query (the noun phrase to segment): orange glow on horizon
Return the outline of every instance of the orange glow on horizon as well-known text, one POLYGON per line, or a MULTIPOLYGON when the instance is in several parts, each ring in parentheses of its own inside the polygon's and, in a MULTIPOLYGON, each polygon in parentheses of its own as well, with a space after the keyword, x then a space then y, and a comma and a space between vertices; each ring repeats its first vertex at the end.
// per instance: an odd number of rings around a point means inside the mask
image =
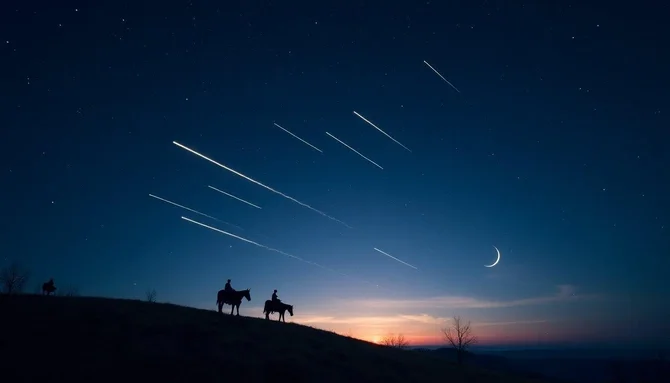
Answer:
MULTIPOLYGON (((441 329, 451 326, 453 315, 459 315, 466 321, 470 321, 479 345, 532 345, 572 339, 584 331, 583 326, 573 321, 539 317, 515 317, 509 309, 520 306, 546 305, 555 302, 567 303, 576 300, 597 299, 594 295, 574 296, 575 287, 562 284, 555 293, 504 301, 498 301, 462 296, 439 296, 412 300, 370 299, 338 301, 331 302, 327 305, 315 305, 286 321, 332 332, 340 335, 378 344, 388 335, 402 335, 411 346, 437 346, 448 344, 441 329)), ((241 308, 242 314, 254 317, 261 317, 262 307, 247 306, 241 308)))
MULTIPOLYGON (((318 329, 325 329, 341 335, 368 342, 380 344, 387 335, 403 335, 408 344, 412 347, 449 345, 443 334, 440 327, 433 324, 404 322, 389 324, 376 322, 374 318, 369 318, 371 323, 366 323, 359 318, 342 318, 338 320, 346 322, 351 319, 351 323, 346 324, 348 330, 341 330, 332 324, 326 326, 305 320, 309 323, 302 323, 318 329)), ((473 327, 478 345, 492 345, 505 344, 512 345, 535 344, 546 342, 562 341, 571 337, 563 331, 554 331, 550 334, 546 333, 538 336, 537 331, 523 324, 516 326, 503 325, 499 326, 478 326, 473 322, 473 327)), ((300 324, 300 320, 294 321, 300 324)))
MULTIPOLYGON (((429 346, 448 345, 441 329, 448 326, 448 319, 442 320, 417 316, 413 317, 407 316, 395 318, 391 317, 351 317, 305 316, 301 318, 296 318, 291 322, 336 333, 340 335, 376 344, 380 344, 386 336, 392 335, 396 336, 402 335, 410 346, 429 346)), ((563 331, 553 331, 551 336, 545 332, 538 340, 538 329, 527 323, 521 322, 517 324, 501 323, 481 323, 473 322, 473 329, 479 345, 496 344, 537 344, 540 340, 544 342, 566 339, 563 331)), ((538 323, 533 326, 546 326, 546 324, 538 323)))

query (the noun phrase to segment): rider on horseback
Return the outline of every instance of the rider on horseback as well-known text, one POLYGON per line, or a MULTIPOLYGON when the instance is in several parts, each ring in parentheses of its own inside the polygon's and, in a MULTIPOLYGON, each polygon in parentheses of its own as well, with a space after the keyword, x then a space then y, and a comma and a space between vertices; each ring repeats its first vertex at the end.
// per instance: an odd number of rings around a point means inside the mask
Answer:
POLYGON ((277 290, 275 289, 272 295, 271 301, 274 303, 272 304, 282 302, 278 299, 277 294, 277 290))
POLYGON ((277 319, 285 322, 284 314, 287 310, 293 317, 293 306, 284 303, 278 298, 277 294, 277 290, 275 289, 272 295, 271 300, 266 300, 263 311, 265 315, 266 319, 269 319, 269 315, 273 313, 279 313, 279 318, 277 319))
POLYGON ((227 292, 231 292, 235 291, 231 286, 231 279, 228 279, 226 284, 225 285, 224 290, 227 292))

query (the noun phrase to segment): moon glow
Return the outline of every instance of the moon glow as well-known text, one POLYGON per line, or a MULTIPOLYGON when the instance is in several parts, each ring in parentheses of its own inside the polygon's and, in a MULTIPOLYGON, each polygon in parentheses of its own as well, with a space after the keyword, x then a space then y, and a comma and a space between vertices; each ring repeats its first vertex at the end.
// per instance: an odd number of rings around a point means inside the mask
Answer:
POLYGON ((489 265, 485 265, 485 267, 491 268, 497 265, 501 258, 501 254, 499 250, 496 246, 493 246, 497 253, 497 258, 493 264, 489 265))

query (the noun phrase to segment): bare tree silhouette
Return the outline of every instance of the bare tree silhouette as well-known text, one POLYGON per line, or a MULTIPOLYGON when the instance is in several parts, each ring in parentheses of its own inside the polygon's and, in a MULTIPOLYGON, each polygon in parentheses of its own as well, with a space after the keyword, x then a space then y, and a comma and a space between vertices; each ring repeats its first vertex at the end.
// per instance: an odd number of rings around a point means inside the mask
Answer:
POLYGON ((146 295, 146 301, 148 302, 155 303, 156 301, 156 299, 157 293, 155 289, 150 289, 152 290, 147 290, 146 295))
POLYGON ((457 360, 460 365, 463 361, 463 358, 468 348, 477 342, 477 338, 473 333, 470 322, 464 323, 458 315, 452 319, 452 323, 449 327, 442 329, 445 338, 456 351, 457 355, 457 360))
POLYGON ((393 334, 389 334, 383 338, 380 342, 381 345, 402 349, 409 347, 409 343, 406 339, 403 334, 398 334, 397 336, 393 334))
POLYGON ((15 294, 23 292, 23 290, 29 278, 29 272, 21 267, 18 263, 12 262, 10 265, 0 270, 0 285, 1 291, 7 294, 15 294))

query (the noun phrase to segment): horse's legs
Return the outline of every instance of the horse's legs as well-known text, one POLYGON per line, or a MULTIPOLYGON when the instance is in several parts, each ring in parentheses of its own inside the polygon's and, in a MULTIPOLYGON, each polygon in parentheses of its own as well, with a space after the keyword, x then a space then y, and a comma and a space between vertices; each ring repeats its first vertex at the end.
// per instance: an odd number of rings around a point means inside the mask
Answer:
POLYGON ((269 320, 269 311, 266 311, 265 316, 266 320, 269 320))
POLYGON ((237 310, 237 316, 239 316, 239 309, 240 305, 239 304, 236 306, 237 310))
POLYGON ((230 315, 233 315, 235 306, 234 304, 231 304, 231 311, 230 315))
POLYGON ((223 304, 222 303, 218 303, 218 313, 222 314, 220 313, 222 313, 222 308, 223 304))

